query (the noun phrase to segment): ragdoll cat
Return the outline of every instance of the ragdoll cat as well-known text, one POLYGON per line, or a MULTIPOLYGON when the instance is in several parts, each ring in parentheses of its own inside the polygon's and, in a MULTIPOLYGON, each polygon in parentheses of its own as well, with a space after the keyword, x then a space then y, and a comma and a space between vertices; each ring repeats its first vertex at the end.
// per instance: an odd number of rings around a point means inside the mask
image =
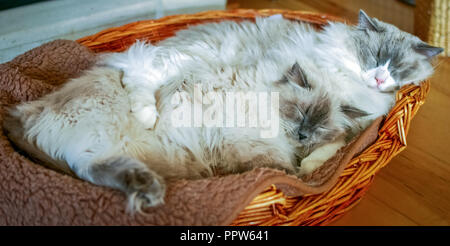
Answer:
MULTIPOLYGON (((196 71, 185 70, 181 83, 177 80, 169 81, 158 90, 155 97, 159 114, 159 119, 151 131, 133 114, 129 96, 122 83, 124 75, 119 69, 102 66, 97 66, 89 70, 85 74, 66 83, 62 88, 35 101, 24 103, 13 108, 5 119, 4 126, 10 139, 19 147, 46 164, 68 172, 72 172, 81 178, 96 184, 119 189, 129 194, 129 209, 138 211, 143 207, 161 205, 165 192, 165 181, 173 179, 195 179, 250 170, 256 167, 271 167, 284 170, 289 174, 298 175, 302 174, 296 159, 302 158, 300 148, 312 148, 327 141, 332 141, 343 134, 351 125, 355 116, 348 107, 342 107, 319 86, 317 80, 324 79, 324 75, 313 75, 306 77, 299 64, 295 63, 280 79, 265 84, 245 85, 236 86, 237 81, 200 81, 196 71), (214 91, 216 99, 237 91, 236 97, 248 95, 238 92, 253 90, 260 92, 278 93, 279 98, 270 119, 278 125, 278 113, 280 126, 275 135, 263 138, 260 132, 268 127, 204 127, 174 126, 173 113, 186 104, 190 108, 199 97, 195 93, 197 82, 202 82, 200 96, 205 98, 214 91)), ((249 102, 245 108, 246 114, 251 110, 249 102)), ((273 106, 269 104, 264 110, 270 111, 273 106)))
MULTIPOLYGON (((442 52, 442 48, 430 46, 411 34, 402 31, 394 26, 369 17, 364 11, 360 10, 358 26, 351 26, 340 23, 329 23, 322 32, 303 27, 295 31, 299 34, 293 37, 293 41, 309 48, 303 50, 306 57, 311 57, 319 70, 327 71, 334 74, 336 83, 329 81, 322 82, 328 92, 340 92, 335 94, 340 99, 342 104, 351 105, 369 114, 365 117, 358 118, 359 127, 353 129, 353 135, 366 127, 379 116, 386 115, 395 103, 395 93, 402 86, 408 84, 417 84, 430 76, 433 72, 433 67, 430 59, 442 52)), ((334 142, 317 149, 302 161, 302 165, 319 166, 345 144, 345 141, 334 142)))
MULTIPOLYGON (((438 49, 426 45, 416 38, 384 23, 373 20, 369 23, 389 26, 390 35, 369 29, 361 16, 359 28, 332 22, 320 32, 307 24, 280 19, 257 18, 255 23, 247 21, 237 23, 229 21, 193 26, 154 46, 137 42, 125 52, 108 54, 100 58, 98 66, 81 77, 68 82, 62 89, 39 100, 21 105, 12 110, 5 122, 10 138, 20 147, 39 159, 73 172, 81 178, 96 184, 118 188, 129 194, 131 207, 151 206, 160 204, 164 195, 165 179, 206 177, 216 174, 244 171, 259 166, 280 168, 297 175, 310 173, 323 163, 337 147, 346 144, 342 137, 347 128, 354 129, 353 121, 363 125, 386 113, 393 101, 393 94, 380 92, 383 88, 373 88, 370 74, 379 77, 376 85, 388 80, 384 68, 400 83, 418 82, 433 71, 428 59, 435 53, 428 51, 438 49), (261 91, 265 92, 278 91, 280 96, 280 128, 276 137, 261 138, 259 127, 174 127, 170 112, 177 111, 186 101, 192 104, 201 99, 195 96, 196 84, 202 89, 201 98, 211 92, 220 98, 228 91, 261 91), (367 54, 374 56, 380 52, 364 52, 374 45, 375 36, 380 40, 382 46, 389 37, 398 41, 391 44, 398 54, 417 52, 397 62, 395 57, 379 61, 374 63, 368 58, 358 58, 367 54), (403 73, 398 72, 412 62, 420 71, 411 70, 410 79, 399 78, 403 73), (299 147, 309 149, 310 155, 303 159, 299 167, 295 165, 299 147), (395 46, 408 47, 404 51, 395 46), (395 65, 395 71, 389 69, 395 65)), ((197 117, 192 117, 195 126, 197 117)))
MULTIPOLYGON (((324 80, 324 86, 329 86, 328 91, 339 91, 338 96, 350 105, 354 105, 369 113, 368 119, 374 119, 387 113, 393 105, 396 91, 402 86, 408 84, 417 84, 430 76, 433 72, 433 67, 429 60, 444 50, 441 48, 430 46, 411 34, 402 31, 394 26, 369 17, 361 10, 359 14, 359 22, 357 26, 351 26, 340 23, 331 23, 324 27, 323 31, 317 31, 310 49, 304 49, 306 55, 313 58, 319 69, 328 71, 334 74, 338 83, 329 83, 324 80)), ((308 40, 298 37, 306 45, 311 41, 308 34, 303 33, 298 36, 306 35, 308 40)), ((366 119, 362 118, 361 122, 366 126, 366 119)))

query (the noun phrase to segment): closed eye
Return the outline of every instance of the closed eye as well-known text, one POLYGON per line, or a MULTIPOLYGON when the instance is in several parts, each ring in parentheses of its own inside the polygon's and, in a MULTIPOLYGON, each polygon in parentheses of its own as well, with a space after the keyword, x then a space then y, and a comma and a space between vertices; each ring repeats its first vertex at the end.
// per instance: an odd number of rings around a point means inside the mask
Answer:
POLYGON ((322 126, 320 126, 316 129, 323 131, 329 131, 332 129, 322 126))

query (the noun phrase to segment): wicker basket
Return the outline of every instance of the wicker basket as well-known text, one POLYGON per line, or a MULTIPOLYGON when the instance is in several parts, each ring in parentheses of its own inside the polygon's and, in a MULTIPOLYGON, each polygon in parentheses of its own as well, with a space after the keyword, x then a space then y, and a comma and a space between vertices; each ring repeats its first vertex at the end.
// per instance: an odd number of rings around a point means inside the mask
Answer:
POLYGON ((414 30, 415 34, 425 41, 434 46, 440 47, 444 48, 444 52, 439 55, 444 56, 450 56, 450 44, 449 40, 450 36, 450 0, 417 0, 416 3, 414 25, 414 30))
MULTIPOLYGON (((406 136, 408 132, 411 120, 423 103, 429 89, 429 82, 425 81, 419 86, 405 86, 397 93, 397 102, 395 106, 381 125, 377 141, 360 154, 350 161, 332 189, 325 193, 314 195, 307 195, 300 197, 287 197, 273 185, 260 194, 241 212, 232 225, 325 225, 335 220, 344 214, 357 204, 368 189, 376 173, 383 167, 396 155, 406 148, 406 136)), ((326 15, 297 11, 277 10, 272 9, 268 10, 243 10, 221 11, 209 11, 196 14, 168 16, 158 20, 141 21, 114 28, 108 29, 76 41, 88 47, 95 52, 114 51, 121 51, 125 49, 138 39, 143 39, 156 42, 172 36, 176 31, 194 24, 226 20, 236 20, 251 19, 257 16, 268 16, 281 13, 285 18, 309 22, 319 26, 324 24, 329 20, 342 21, 338 18, 326 15)))

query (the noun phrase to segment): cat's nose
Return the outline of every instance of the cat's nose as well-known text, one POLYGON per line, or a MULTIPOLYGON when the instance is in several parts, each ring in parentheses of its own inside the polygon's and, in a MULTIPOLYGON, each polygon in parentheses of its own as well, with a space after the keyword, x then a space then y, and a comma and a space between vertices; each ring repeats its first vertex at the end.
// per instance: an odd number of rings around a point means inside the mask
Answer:
POLYGON ((382 84, 383 82, 384 84, 385 79, 381 79, 376 77, 375 79, 378 86, 382 84))
POLYGON ((378 70, 375 76, 375 79, 378 86, 382 84, 387 80, 390 75, 389 71, 385 68, 384 67, 379 69, 378 70))
POLYGON ((308 137, 300 132, 298 132, 299 140, 302 140, 307 138, 308 137))

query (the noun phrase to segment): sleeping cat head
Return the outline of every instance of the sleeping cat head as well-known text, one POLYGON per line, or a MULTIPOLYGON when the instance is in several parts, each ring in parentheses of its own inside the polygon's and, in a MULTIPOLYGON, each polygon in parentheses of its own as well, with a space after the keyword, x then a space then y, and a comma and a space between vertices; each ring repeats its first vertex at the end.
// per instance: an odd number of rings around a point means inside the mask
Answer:
POLYGON ((398 88, 403 85, 413 83, 417 83, 429 77, 433 72, 433 67, 430 60, 444 50, 438 47, 434 47, 422 41, 417 37, 401 30, 390 24, 380 21, 375 18, 370 18, 364 11, 360 10, 359 17, 359 21, 357 27, 354 31, 352 36, 355 42, 358 57, 363 73, 362 75, 367 84, 371 87, 377 88, 383 91, 391 91, 398 88))
POLYGON ((344 133, 348 129, 353 127, 354 119, 368 115, 362 111, 347 105, 342 105, 334 98, 319 86, 318 80, 323 79, 323 76, 313 72, 308 68, 309 73, 305 73, 298 63, 295 63, 285 74, 281 79, 275 83, 277 89, 280 93, 280 109, 281 127, 296 146, 311 148, 333 140, 344 133))

